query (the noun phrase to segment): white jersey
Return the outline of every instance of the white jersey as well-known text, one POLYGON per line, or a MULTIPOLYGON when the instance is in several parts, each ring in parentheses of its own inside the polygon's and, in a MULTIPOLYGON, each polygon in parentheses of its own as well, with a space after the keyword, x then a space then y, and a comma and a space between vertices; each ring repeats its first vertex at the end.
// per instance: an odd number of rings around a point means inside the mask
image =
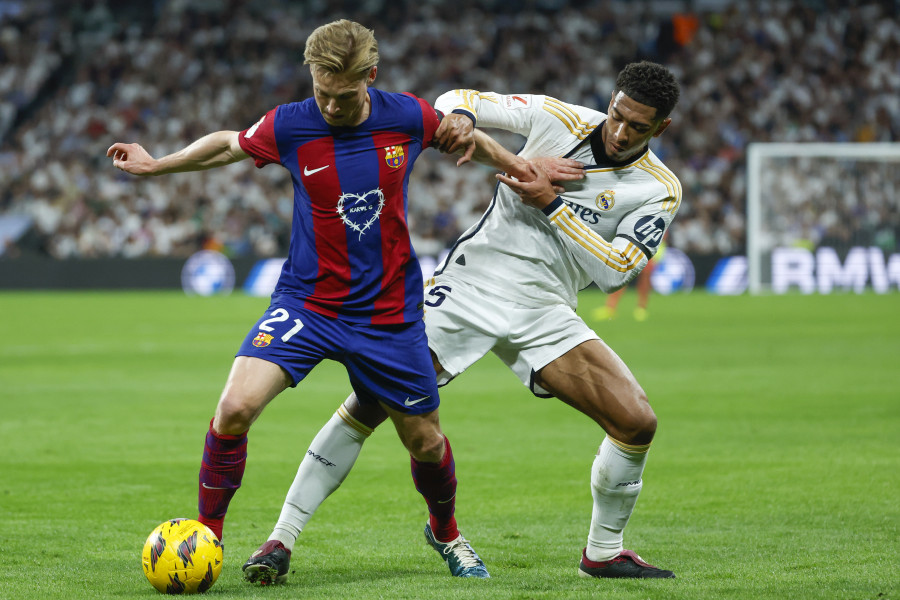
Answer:
POLYGON ((525 205, 517 194, 505 185, 498 185, 490 205, 479 222, 463 234, 436 272, 439 276, 471 283, 498 295, 532 307, 563 303, 574 309, 577 305, 577 292, 594 282, 605 292, 611 292, 631 282, 654 255, 681 202, 682 190, 679 180, 649 149, 626 165, 609 168, 596 167, 589 137, 606 119, 606 114, 541 95, 507 95, 469 90, 454 90, 439 97, 434 106, 446 114, 458 109, 476 115, 478 127, 503 129, 524 135, 528 140, 518 154, 526 159, 542 156, 573 158, 585 164, 586 178, 565 184, 565 192, 543 211, 525 205))

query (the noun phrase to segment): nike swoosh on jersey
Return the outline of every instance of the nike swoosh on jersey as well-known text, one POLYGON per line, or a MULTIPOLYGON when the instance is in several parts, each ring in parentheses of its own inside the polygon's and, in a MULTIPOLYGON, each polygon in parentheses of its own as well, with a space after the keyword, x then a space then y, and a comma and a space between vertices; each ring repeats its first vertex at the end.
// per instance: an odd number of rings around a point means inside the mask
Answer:
POLYGON ((321 167, 311 170, 309 170, 307 166, 304 166, 304 176, 309 176, 313 174, 323 170, 329 167, 331 165, 326 165, 322 167, 321 167))
POLYGON ((407 397, 404 402, 405 406, 409 407, 417 404, 423 401, 428 399, 430 396, 426 396, 415 400, 411 400, 407 397))

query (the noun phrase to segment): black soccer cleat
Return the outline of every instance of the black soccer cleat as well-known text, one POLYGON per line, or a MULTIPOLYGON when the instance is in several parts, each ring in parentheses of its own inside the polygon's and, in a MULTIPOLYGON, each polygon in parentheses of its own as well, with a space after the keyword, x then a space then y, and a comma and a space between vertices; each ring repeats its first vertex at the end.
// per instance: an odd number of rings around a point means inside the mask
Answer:
POLYGON ((263 586, 283 583, 287 580, 291 553, 279 540, 268 540, 257 550, 256 550, 242 567, 245 580, 251 583, 258 583, 263 586))
POLYGON ((579 565, 579 576, 588 578, 592 577, 601 578, 675 578, 674 572, 657 568, 645 562, 633 551, 625 550, 615 557, 606 561, 592 561, 587 558, 585 549, 583 551, 581 561, 579 565))

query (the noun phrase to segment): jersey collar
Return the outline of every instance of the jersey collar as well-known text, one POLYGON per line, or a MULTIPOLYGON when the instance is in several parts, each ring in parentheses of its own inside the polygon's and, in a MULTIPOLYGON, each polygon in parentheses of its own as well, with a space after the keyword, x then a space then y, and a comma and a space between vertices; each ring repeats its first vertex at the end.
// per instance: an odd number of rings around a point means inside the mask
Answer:
POLYGON ((632 157, 624 161, 614 161, 606 154, 601 134, 605 119, 589 134, 589 136, 580 142, 565 155, 564 158, 569 158, 585 144, 590 144, 595 163, 594 165, 586 165, 586 167, 594 167, 609 168, 624 167, 636 162, 644 156, 648 150, 648 146, 646 146, 632 157))

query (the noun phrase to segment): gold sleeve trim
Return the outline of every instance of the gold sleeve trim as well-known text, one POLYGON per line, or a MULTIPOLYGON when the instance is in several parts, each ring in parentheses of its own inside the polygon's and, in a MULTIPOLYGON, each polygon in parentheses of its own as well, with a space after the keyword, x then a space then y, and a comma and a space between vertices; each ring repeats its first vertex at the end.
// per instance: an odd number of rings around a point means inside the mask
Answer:
POLYGON ((584 139, 597 127, 582 120, 576 112, 555 98, 545 97, 545 101, 543 107, 544 110, 558 118, 569 130, 574 135, 580 140, 584 139))
POLYGON ((623 251, 616 250, 613 246, 579 221, 569 207, 565 206, 551 217, 551 221, 556 225, 567 235, 609 267, 623 273, 633 270, 640 262, 644 253, 630 241, 623 251))
POLYGON ((662 208, 668 212, 674 215, 680 206, 682 195, 682 188, 680 183, 676 177, 670 172, 658 165, 652 163, 649 159, 649 155, 637 163, 636 167, 648 173, 666 186, 667 191, 669 198, 663 202, 662 208))

